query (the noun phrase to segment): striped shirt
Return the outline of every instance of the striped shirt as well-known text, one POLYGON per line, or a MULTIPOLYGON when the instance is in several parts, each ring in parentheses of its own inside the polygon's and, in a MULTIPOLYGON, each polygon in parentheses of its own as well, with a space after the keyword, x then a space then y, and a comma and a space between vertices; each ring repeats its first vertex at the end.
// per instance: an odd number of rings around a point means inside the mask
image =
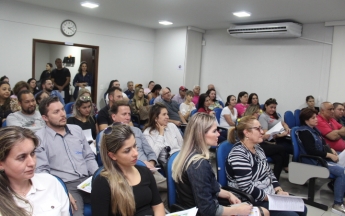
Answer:
POLYGON ((258 144, 254 146, 256 154, 251 153, 241 142, 237 142, 234 146, 227 159, 226 168, 227 177, 228 181, 228 186, 232 187, 237 188, 253 196, 256 201, 263 201, 267 193, 268 194, 275 194, 274 188, 279 186, 279 183, 273 173, 267 161, 263 150, 258 144))

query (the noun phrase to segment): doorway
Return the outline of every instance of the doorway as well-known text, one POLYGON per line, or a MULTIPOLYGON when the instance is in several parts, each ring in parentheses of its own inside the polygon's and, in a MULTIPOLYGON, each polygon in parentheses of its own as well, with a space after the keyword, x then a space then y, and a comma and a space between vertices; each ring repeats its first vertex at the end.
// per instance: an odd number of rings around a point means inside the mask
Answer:
MULTIPOLYGON (((99 46, 88 45, 82 44, 67 44, 64 42, 44 40, 37 39, 33 39, 32 66, 32 77, 36 78, 36 80, 39 80, 40 73, 45 69, 45 63, 51 62, 55 69, 55 62, 54 62, 56 58, 61 58, 62 60, 66 57, 70 55, 70 51, 63 54, 59 54, 59 56, 52 56, 49 58, 47 58, 47 53, 43 53, 49 51, 45 51, 41 54, 44 56, 44 59, 51 59, 43 63, 37 63, 41 56, 36 56, 37 52, 41 49, 47 47, 53 47, 56 51, 56 47, 66 48, 67 47, 73 47, 78 48, 77 50, 78 54, 76 55, 81 58, 75 59, 75 62, 79 62, 78 64, 74 64, 67 63, 63 65, 67 68, 74 70, 72 71, 77 71, 79 67, 79 63, 83 61, 87 62, 88 68, 88 72, 93 75, 94 81, 93 87, 91 93, 93 102, 97 103, 98 76, 99 47, 99 46)), ((71 71, 71 80, 70 85, 72 86, 73 79, 76 72, 72 73, 71 71)))

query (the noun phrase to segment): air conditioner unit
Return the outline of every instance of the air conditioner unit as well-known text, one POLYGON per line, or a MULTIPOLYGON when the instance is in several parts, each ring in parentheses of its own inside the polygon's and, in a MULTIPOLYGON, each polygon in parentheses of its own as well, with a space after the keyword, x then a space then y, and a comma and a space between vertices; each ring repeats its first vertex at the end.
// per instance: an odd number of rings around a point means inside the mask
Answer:
POLYGON ((247 39, 256 38, 292 38, 301 37, 302 33, 302 25, 297 23, 290 22, 287 22, 283 23, 274 23, 266 24, 244 25, 239 25, 234 27, 230 27, 227 31, 230 35, 234 37, 247 39))

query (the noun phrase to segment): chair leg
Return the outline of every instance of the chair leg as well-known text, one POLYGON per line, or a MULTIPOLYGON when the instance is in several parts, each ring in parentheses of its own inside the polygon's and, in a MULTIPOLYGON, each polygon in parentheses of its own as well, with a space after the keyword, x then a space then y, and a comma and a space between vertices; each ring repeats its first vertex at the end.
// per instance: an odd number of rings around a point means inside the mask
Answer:
POLYGON ((303 199, 305 204, 321 209, 325 211, 329 210, 328 209, 328 206, 318 203, 314 201, 315 191, 315 178, 311 178, 310 180, 309 178, 308 191, 308 199, 303 199))

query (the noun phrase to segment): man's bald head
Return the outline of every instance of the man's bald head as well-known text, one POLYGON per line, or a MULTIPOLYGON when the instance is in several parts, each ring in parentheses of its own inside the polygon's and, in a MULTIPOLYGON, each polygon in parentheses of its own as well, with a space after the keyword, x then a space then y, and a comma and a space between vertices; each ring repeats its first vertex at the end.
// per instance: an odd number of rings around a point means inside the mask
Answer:
POLYGON ((163 88, 162 91, 162 95, 161 96, 163 100, 170 101, 171 99, 171 93, 169 89, 167 88, 163 88))

